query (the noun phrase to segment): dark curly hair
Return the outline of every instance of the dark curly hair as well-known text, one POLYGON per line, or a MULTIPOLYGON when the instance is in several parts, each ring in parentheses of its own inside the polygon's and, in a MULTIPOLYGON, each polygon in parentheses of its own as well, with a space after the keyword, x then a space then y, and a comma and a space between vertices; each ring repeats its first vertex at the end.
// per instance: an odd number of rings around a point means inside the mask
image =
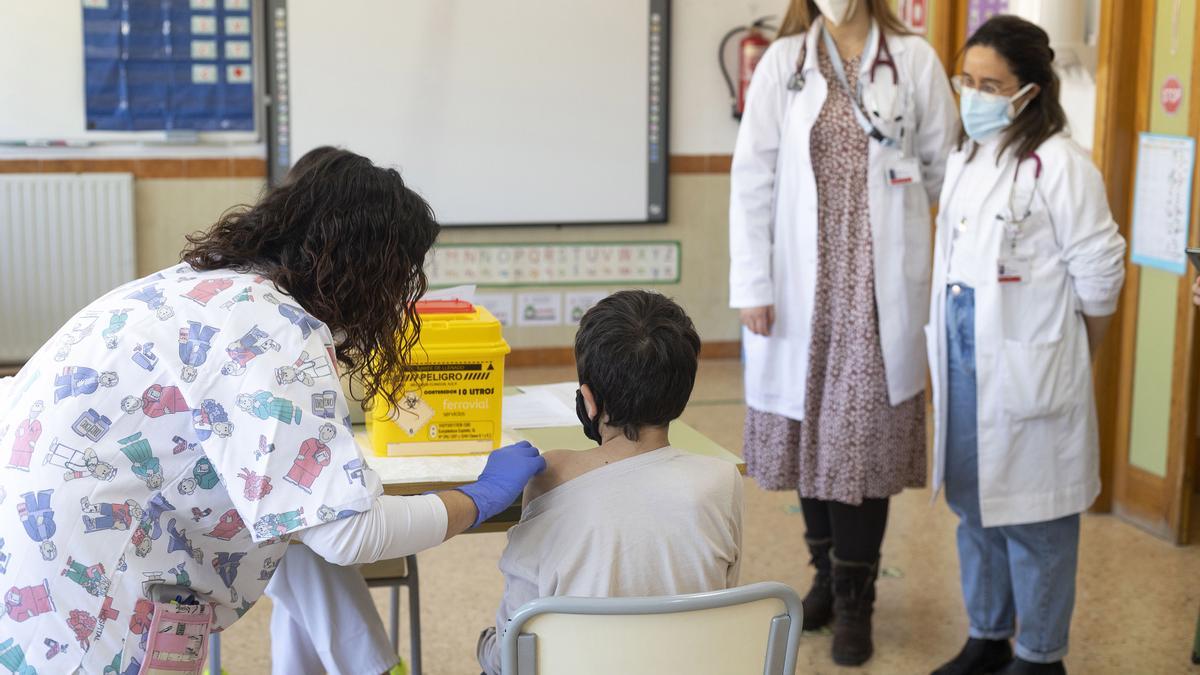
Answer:
POLYGON ((269 189, 255 205, 237 207, 225 213, 208 231, 187 236, 189 244, 181 254, 182 261, 201 271, 223 269, 261 274, 295 299, 309 313, 327 325, 336 336, 336 354, 344 372, 363 386, 363 409, 379 394, 394 406, 399 402, 410 354, 418 339, 420 322, 414 304, 428 288, 423 263, 440 230, 429 204, 406 186, 397 170, 375 166, 369 159, 345 150, 322 146, 303 156, 280 186, 269 189))

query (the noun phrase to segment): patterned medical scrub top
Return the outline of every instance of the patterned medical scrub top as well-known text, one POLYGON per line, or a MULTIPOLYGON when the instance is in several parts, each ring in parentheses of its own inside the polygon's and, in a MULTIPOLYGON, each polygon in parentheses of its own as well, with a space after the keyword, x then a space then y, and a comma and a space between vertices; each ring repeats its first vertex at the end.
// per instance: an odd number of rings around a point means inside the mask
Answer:
POLYGON ((144 656, 153 599, 191 593, 213 606, 217 630, 231 624, 259 598, 287 546, 287 534, 368 509, 383 489, 353 439, 337 373, 330 331, 265 278, 230 271, 196 272, 184 264, 113 290, 78 313, 22 370, 0 399, 0 590, 6 589, 0 627, 0 673, 137 673, 144 656))

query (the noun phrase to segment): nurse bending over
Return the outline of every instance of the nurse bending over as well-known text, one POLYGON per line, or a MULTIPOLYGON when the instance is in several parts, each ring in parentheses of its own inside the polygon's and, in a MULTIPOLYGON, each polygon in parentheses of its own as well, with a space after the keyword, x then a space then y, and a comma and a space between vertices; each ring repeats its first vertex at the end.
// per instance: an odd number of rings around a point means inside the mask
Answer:
MULTIPOLYGON (((80 311, 0 391, 0 479, 0 537, 7 566, 3 663, 16 672, 138 673, 157 639, 151 627, 158 602, 191 595, 213 609, 213 630, 232 625, 262 594, 278 565, 303 543, 318 557, 343 565, 400 557, 438 544, 510 505, 545 463, 529 444, 495 450, 478 482, 454 491, 415 497, 383 497, 380 479, 367 466, 350 430, 337 369, 361 381, 369 401, 379 392, 395 402, 413 343, 396 337, 416 334, 413 304, 426 288, 423 261, 439 230, 427 203, 405 186, 398 173, 347 151, 324 149, 303 161, 288 183, 267 192, 258 204, 228 213, 206 233, 192 236, 182 264, 117 288, 80 311)), ((395 662, 372 664, 376 673, 388 670, 395 662)))
POLYGON ((1009 15, 987 21, 967 42, 959 86, 964 135, 948 162, 938 221, 928 342, 936 416, 934 488, 945 486, 947 503, 960 519, 957 539, 970 639, 958 656, 935 672, 939 675, 983 673, 1062 673, 1074 596, 1081 514, 1099 493, 1098 436, 1090 360, 1115 310, 1124 278, 1125 244, 1110 213, 1100 173, 1067 134, 1048 35, 1037 26, 1009 15), (1016 636, 1015 660, 1008 639, 1016 636))

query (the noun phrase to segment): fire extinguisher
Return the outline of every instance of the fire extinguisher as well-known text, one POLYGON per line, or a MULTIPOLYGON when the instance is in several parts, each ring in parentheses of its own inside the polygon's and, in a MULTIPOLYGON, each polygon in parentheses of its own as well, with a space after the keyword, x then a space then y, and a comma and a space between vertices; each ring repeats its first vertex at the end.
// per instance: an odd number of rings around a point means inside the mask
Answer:
POLYGON ((770 43, 763 31, 775 32, 775 28, 767 23, 774 17, 766 16, 758 19, 748 26, 740 26, 729 31, 722 39, 719 49, 719 64, 730 94, 732 113, 734 119, 740 120, 744 111, 747 92, 754 70, 770 43), (726 61, 726 52, 729 41, 739 35, 743 36, 739 42, 736 54, 738 79, 736 87, 731 77, 729 68, 726 61))

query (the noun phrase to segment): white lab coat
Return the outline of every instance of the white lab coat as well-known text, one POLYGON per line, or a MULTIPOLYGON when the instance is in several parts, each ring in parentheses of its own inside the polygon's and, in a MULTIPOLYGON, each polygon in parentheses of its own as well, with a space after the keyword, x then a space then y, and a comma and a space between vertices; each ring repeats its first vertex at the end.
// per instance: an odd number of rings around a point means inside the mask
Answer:
MULTIPOLYGON (((777 319, 768 338, 744 331, 746 400, 750 407, 802 421, 817 270, 818 195, 810 154, 810 135, 831 86, 819 72, 817 47, 823 23, 818 19, 808 34, 779 38, 767 51, 754 73, 732 163, 730 227, 731 271, 731 307, 742 308, 774 305, 777 319), (787 86, 806 40, 805 87, 796 93, 787 86)), ((900 149, 869 142, 869 200, 880 336, 891 404, 896 405, 923 391, 925 380, 923 327, 927 320, 931 241, 930 204, 939 195, 946 156, 958 131, 957 112, 943 68, 931 46, 920 37, 887 35, 886 40, 899 72, 899 100, 908 154, 919 159, 923 182, 894 187, 885 180, 885 172, 901 155, 900 149)), ((859 77, 868 83, 879 42, 872 39, 866 46, 859 77)), ((882 65, 878 70, 879 80, 890 79, 891 71, 882 65)))
POLYGON ((934 490, 940 489, 945 475, 947 392, 946 324, 945 313, 947 285, 961 280, 948 278, 949 258, 957 225, 977 229, 963 269, 975 270, 975 320, 980 508, 984 527, 1045 521, 1085 511, 1099 493, 1098 436, 1087 335, 1083 315, 1104 316, 1114 313, 1124 278, 1125 244, 1109 211, 1103 179, 1086 154, 1064 134, 1048 139, 1036 152, 1042 163, 1041 178, 1032 185, 1033 161, 1024 162, 1017 211, 1029 202, 1031 212, 1022 229, 1014 255, 1032 260, 1020 283, 998 283, 999 260, 1011 256, 999 215, 1007 217, 1017 162, 1011 149, 997 162, 998 139, 982 145, 973 160, 965 164, 972 143, 950 156, 938 220, 930 317, 927 332, 935 415, 934 490))

